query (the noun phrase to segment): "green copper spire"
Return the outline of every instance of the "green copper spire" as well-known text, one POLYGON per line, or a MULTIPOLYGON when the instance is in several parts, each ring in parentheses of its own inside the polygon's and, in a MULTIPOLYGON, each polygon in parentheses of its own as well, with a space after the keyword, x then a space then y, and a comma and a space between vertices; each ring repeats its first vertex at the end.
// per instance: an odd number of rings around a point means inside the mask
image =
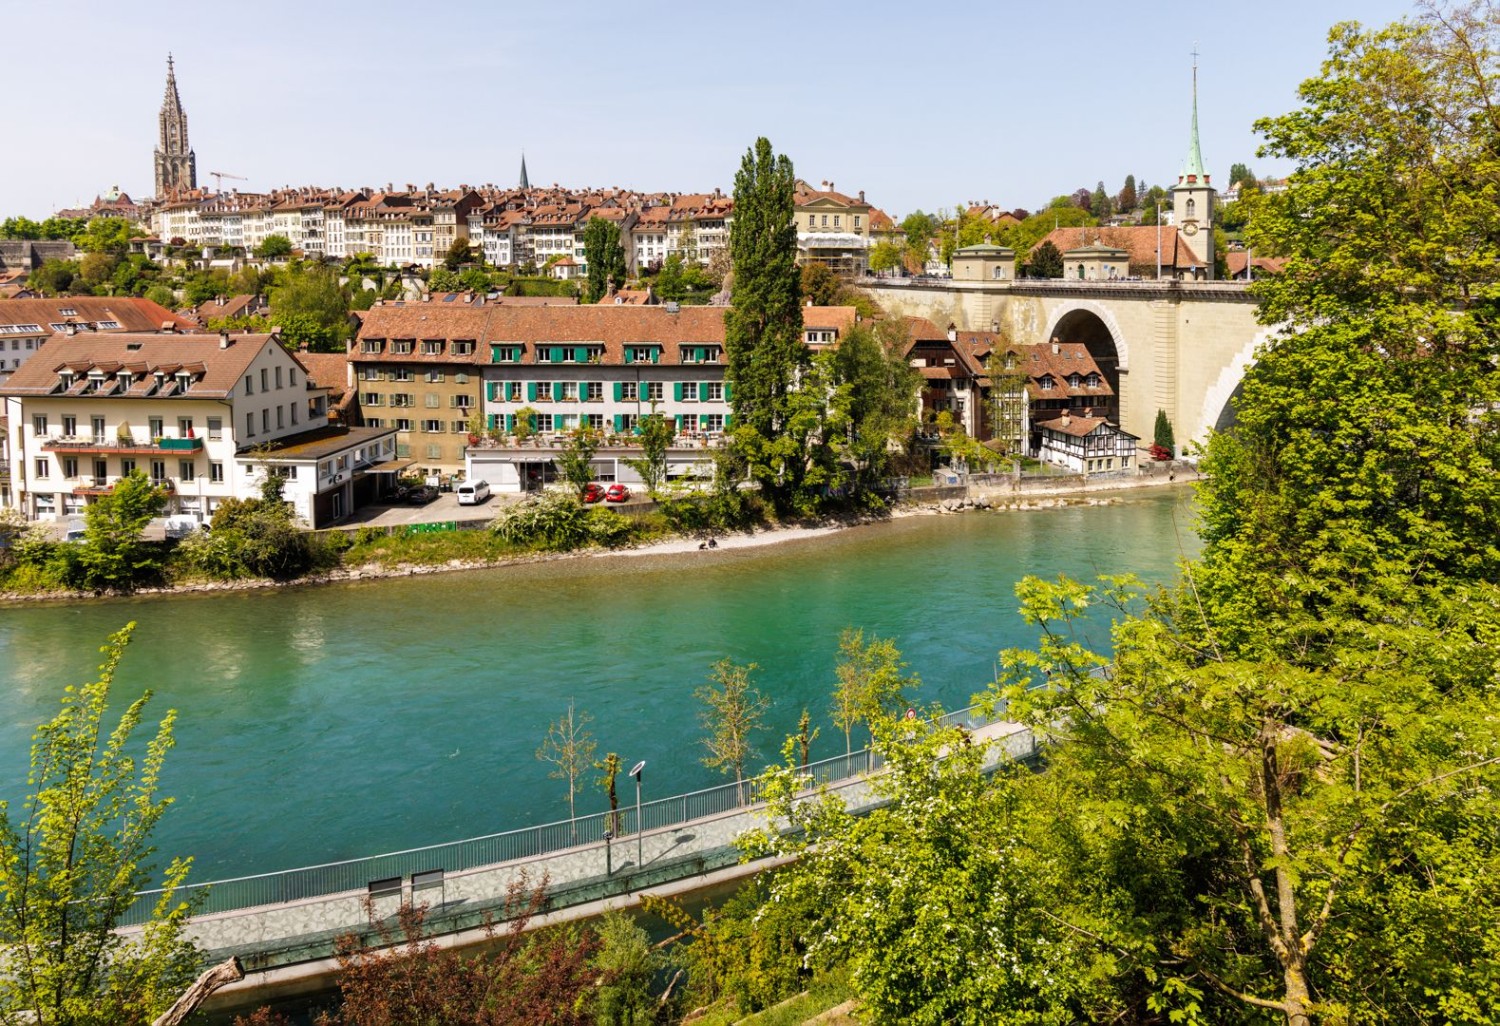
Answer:
POLYGON ((1182 173, 1181 181, 1191 180, 1202 183, 1207 183, 1207 175, 1204 168, 1200 146, 1196 89, 1197 67, 1196 62, 1197 54, 1195 50, 1193 57, 1192 122, 1190 145, 1189 152, 1182 173))

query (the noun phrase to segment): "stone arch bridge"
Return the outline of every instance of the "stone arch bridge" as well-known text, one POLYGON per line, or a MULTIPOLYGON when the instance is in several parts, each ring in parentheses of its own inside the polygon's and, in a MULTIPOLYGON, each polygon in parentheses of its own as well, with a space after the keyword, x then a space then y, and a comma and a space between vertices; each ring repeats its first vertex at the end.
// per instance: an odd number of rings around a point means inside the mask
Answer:
POLYGON ((1257 304, 1243 282, 1136 281, 1112 282, 1053 280, 902 282, 861 281, 888 312, 928 318, 940 328, 952 323, 962 330, 1007 332, 1014 343, 1026 345, 1051 341, 1084 342, 1117 392, 1122 427, 1150 444, 1158 408, 1168 412, 1179 448, 1205 439, 1209 431, 1233 422, 1231 401, 1258 346, 1278 330, 1256 321, 1257 304))

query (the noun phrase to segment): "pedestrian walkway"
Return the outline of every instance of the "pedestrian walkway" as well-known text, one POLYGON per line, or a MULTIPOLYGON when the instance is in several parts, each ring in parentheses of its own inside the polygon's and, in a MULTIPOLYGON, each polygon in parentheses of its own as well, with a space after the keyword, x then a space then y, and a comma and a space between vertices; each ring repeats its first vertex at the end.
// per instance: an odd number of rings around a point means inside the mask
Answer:
MULTIPOLYGON (((635 830, 635 808, 548 827, 587 836, 598 826, 594 840, 548 849, 541 843, 533 854, 450 871, 442 856, 458 854, 456 846, 444 845, 328 867, 313 867, 296 873, 353 869, 391 872, 380 877, 367 872, 365 885, 288 900, 226 908, 193 917, 185 933, 210 962, 239 955, 247 971, 259 971, 332 956, 338 936, 356 932, 373 940, 405 901, 429 906, 425 929, 434 936, 482 927, 488 917, 502 918, 508 898, 546 883, 548 912, 708 874, 741 861, 735 839, 765 825, 764 807, 727 784, 732 807, 655 826, 643 807, 644 830, 635 830)), ((987 744, 987 766, 1034 755, 1031 732, 1013 723, 980 721, 970 714, 957 714, 948 720, 963 723, 975 743, 987 744)), ((826 791, 857 811, 875 807, 870 780, 881 771, 868 753, 857 753, 850 759, 831 760, 846 770, 839 779, 823 778, 826 791)), ((286 887, 287 873, 206 886, 234 891, 234 885, 273 880, 286 887)), ((691 794, 651 804, 659 807, 693 809, 691 794)), ((140 905, 148 905, 154 894, 145 892, 140 905)))

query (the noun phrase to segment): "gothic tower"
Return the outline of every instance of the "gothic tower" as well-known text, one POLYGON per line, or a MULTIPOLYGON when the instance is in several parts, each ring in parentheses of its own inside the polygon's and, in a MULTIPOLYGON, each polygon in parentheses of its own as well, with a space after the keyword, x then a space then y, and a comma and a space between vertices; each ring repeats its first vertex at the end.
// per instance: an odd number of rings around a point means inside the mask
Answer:
POLYGON ((529 178, 526 165, 525 157, 523 151, 521 162, 521 166, 519 180, 519 189, 526 190, 530 188, 529 178))
POLYGON ((1178 227, 1197 259, 1206 266, 1206 276, 1212 279, 1215 256, 1213 238, 1215 190, 1210 183, 1210 176, 1205 172, 1200 148, 1196 88, 1197 70, 1195 53, 1193 68, 1192 123, 1189 153, 1176 185, 1171 187, 1174 224, 1178 227))
POLYGON ((159 142, 155 154, 155 195, 161 199, 174 191, 196 189, 196 157, 189 145, 187 119, 183 110, 175 79, 173 60, 169 54, 165 95, 159 118, 159 142))

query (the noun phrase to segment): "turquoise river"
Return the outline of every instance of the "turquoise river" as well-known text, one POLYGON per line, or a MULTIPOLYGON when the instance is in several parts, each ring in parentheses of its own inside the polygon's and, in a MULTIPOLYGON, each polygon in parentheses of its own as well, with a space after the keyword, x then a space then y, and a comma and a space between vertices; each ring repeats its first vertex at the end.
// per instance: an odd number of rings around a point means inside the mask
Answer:
MULTIPOLYGON (((917 701, 959 707, 993 678, 997 651, 1033 640, 1017 615, 1013 588, 1020 576, 1133 572, 1149 582, 1171 579, 1180 555, 1197 551, 1187 490, 1173 489, 1097 506, 907 518, 774 546, 702 553, 582 558, 496 569, 324 586, 0 608, 0 798, 23 797, 30 733, 56 711, 62 686, 91 679, 103 639, 131 619, 140 624, 116 683, 115 712, 147 686, 156 690, 147 720, 178 709, 177 743, 163 776, 163 791, 177 799, 156 834, 162 852, 194 855, 193 879, 201 881, 361 856, 567 818, 565 783, 549 777, 535 750, 570 698, 591 717, 600 752, 617 751, 627 767, 644 758, 646 799, 720 783, 703 765, 697 690, 718 658, 759 664, 754 681, 774 701, 759 749, 769 759, 807 706, 821 729, 812 757, 834 756, 845 742, 828 717, 839 630, 852 625, 896 640, 922 684, 917 701)), ((578 811, 598 811, 604 801, 591 776, 578 811)), ((1106 624, 1096 623, 1096 645, 1107 645, 1106 624)))

